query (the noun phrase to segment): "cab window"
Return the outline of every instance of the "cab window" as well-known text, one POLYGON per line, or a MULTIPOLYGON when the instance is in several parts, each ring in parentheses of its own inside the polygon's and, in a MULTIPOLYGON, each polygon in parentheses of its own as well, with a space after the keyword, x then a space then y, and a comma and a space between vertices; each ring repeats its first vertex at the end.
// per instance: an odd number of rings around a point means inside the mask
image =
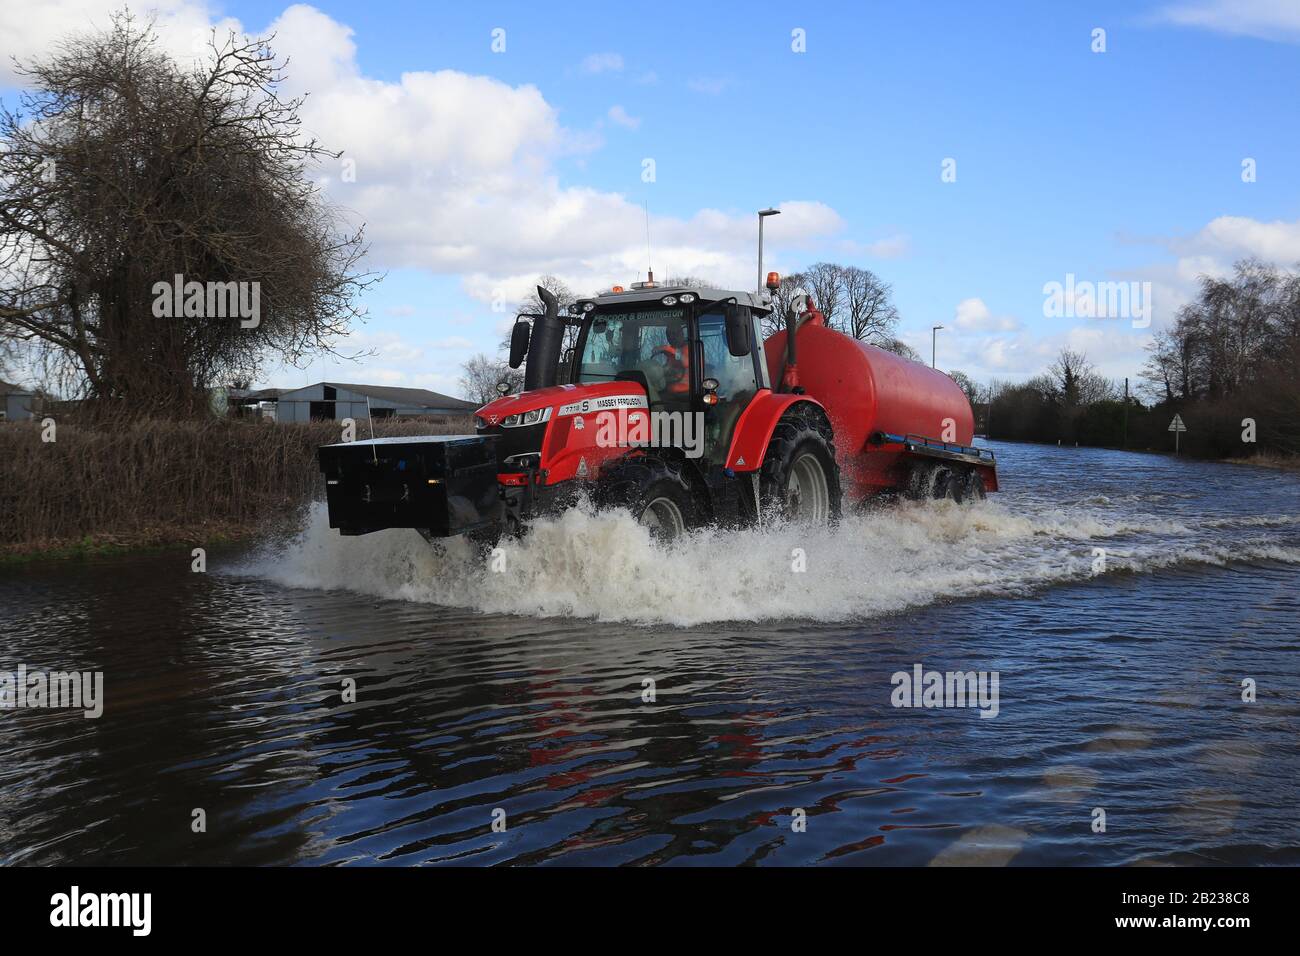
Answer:
POLYGON ((706 313, 699 318, 699 333, 703 354, 703 378, 714 378, 720 383, 716 393, 721 401, 743 401, 751 398, 758 388, 752 355, 732 356, 728 347, 725 331, 725 320, 721 311, 706 313))
POLYGON ((578 368, 577 382, 603 381, 632 377, 646 385, 651 403, 684 402, 689 399, 689 349, 684 311, 679 309, 655 309, 641 312, 615 313, 596 317, 588 330, 578 368))

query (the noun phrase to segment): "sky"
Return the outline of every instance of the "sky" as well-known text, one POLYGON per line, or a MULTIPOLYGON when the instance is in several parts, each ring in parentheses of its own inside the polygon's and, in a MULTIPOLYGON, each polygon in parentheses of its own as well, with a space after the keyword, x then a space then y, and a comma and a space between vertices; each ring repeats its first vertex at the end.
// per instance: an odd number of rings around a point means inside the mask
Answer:
MULTIPOLYGON (((338 348, 372 353, 355 362, 318 360, 303 368, 268 365, 258 385, 290 387, 326 380, 423 387, 458 395, 461 363, 477 352, 494 353, 536 277, 553 273, 582 294, 642 279, 649 261, 659 278, 690 273, 732 288, 754 287, 758 208, 777 207, 765 230, 765 268, 786 273, 823 259, 868 268, 892 285, 902 339, 928 359, 936 324, 937 365, 983 380, 1020 381, 1045 369, 1063 346, 1079 350, 1111 378, 1138 377, 1149 339, 1194 295, 1200 274, 1221 275, 1247 255, 1295 268, 1300 254, 1300 0, 1189 0, 1077 3, 394 3, 161 2, 131 5, 154 15, 165 44, 184 57, 209 25, 259 35, 275 33, 273 48, 290 59, 286 93, 307 93, 303 127, 344 157, 313 172, 344 222, 364 225, 372 246, 366 266, 385 278, 363 297, 367 318, 338 348), (1087 294, 1089 283, 1113 283, 1111 297, 1087 294)), ((9 103, 21 81, 8 63, 45 53, 63 34, 104 26, 119 3, 91 0, 6 0, 0 8, 0 95, 9 103)))

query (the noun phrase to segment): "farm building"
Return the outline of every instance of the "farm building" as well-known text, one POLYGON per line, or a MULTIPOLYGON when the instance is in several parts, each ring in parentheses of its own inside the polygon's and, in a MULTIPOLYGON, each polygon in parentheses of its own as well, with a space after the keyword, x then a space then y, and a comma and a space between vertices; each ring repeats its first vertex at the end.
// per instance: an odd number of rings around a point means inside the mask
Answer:
POLYGON ((274 418, 279 422, 301 422, 323 419, 341 420, 347 418, 366 420, 368 412, 376 418, 399 416, 465 416, 477 409, 477 404, 423 389, 324 382, 297 389, 282 391, 278 398, 274 418))
POLYGON ((32 392, 19 386, 0 381, 0 420, 17 421, 32 419, 35 397, 32 392))
POLYGON ((233 387, 225 390, 227 414, 236 417, 269 421, 275 421, 278 400, 285 390, 274 388, 252 390, 233 387))

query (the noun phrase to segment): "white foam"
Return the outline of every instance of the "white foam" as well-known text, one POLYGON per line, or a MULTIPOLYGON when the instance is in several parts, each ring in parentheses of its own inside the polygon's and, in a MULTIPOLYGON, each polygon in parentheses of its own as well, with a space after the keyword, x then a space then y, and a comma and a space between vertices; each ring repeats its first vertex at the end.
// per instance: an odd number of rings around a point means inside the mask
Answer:
POLYGON ((1266 540, 1221 541, 1196 537, 1194 525, 1160 517, 1129 514, 1113 518, 1077 508, 1016 513, 992 500, 965 507, 948 502, 900 503, 865 514, 847 516, 835 530, 787 526, 733 531, 706 528, 671 546, 658 545, 626 512, 596 514, 584 507, 535 522, 526 536, 501 542, 497 572, 462 538, 430 546, 414 531, 395 530, 348 538, 329 529, 324 504, 313 505, 305 529, 287 546, 267 547, 238 570, 293 587, 346 589, 381 597, 532 616, 570 616, 649 624, 689 625, 728 620, 806 619, 842 622, 942 600, 992 593, 1022 593, 1037 587, 1093 576, 1094 547, 1106 547, 1107 572, 1150 569, 1176 564, 1261 559, 1300 563, 1300 549, 1266 540), (807 571, 793 571, 801 548, 807 571))

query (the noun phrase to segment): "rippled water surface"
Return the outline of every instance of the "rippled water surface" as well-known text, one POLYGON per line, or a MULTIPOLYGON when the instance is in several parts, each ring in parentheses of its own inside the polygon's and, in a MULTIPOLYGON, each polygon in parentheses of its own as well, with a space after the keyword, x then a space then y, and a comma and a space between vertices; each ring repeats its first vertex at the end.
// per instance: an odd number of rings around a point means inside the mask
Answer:
POLYGON ((207 574, 191 573, 189 551, 0 569, 0 670, 102 670, 107 704, 100 720, 52 710, 0 710, 0 861, 9 863, 926 864, 1300 863, 1300 476, 1250 468, 1113 452, 995 444, 1005 490, 979 506, 901 505, 847 518, 836 532, 705 532, 671 550, 656 549, 627 517, 571 512, 502 549, 496 572, 456 545, 434 552, 412 531, 341 540, 313 512, 300 539, 210 556, 207 574), (998 716, 982 719, 977 709, 895 709, 891 674, 922 668, 999 673, 998 716), (207 812, 207 833, 191 832, 194 809, 207 812), (1241 699, 1245 679, 1258 687, 1254 704, 1241 699), (1106 832, 1093 833, 1095 809, 1105 810, 1106 832), (356 702, 341 700, 346 680, 356 681, 356 702), (806 813, 806 831, 791 830, 796 810, 806 813), (492 830, 494 810, 504 811, 505 832, 492 830))

